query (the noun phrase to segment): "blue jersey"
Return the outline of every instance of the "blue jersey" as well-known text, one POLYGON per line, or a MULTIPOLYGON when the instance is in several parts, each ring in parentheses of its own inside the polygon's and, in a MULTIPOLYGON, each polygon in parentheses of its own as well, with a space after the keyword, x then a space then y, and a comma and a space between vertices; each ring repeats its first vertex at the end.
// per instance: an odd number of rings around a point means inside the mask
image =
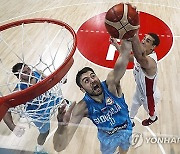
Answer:
POLYGON ((128 124, 130 121, 128 107, 125 101, 124 96, 120 97, 120 98, 113 95, 108 89, 105 81, 101 83, 101 85, 103 90, 104 98, 102 103, 97 102, 94 100, 86 93, 83 99, 86 102, 88 110, 88 115, 89 117, 98 128, 98 130, 102 130, 110 135, 114 133, 119 130, 129 129, 128 128, 128 124))
MULTIPOLYGON (((18 84, 17 84, 15 88, 20 89, 18 90, 23 90, 29 87, 29 83, 22 82, 18 84)), ((33 75, 32 76, 36 79, 36 83, 37 82, 41 80, 41 76, 40 75, 37 71, 33 71, 33 75)))
MULTIPOLYGON (((42 116, 42 119, 46 119, 46 117, 49 117, 50 113, 50 111, 52 107, 53 106, 58 104, 62 98, 61 98, 54 96, 49 92, 47 93, 45 93, 39 96, 32 100, 28 103, 25 105, 27 105, 26 107, 26 111, 28 111, 28 112, 30 116, 30 117, 35 119, 42 116), (34 111, 36 111, 35 115, 34 112, 34 111)), ((18 83, 16 86, 17 89, 23 90, 29 87, 29 83, 21 82, 22 83, 18 83)), ((38 82, 43 79, 42 78, 40 74, 36 71, 33 71, 33 75, 32 75, 36 80, 36 82, 38 82)))

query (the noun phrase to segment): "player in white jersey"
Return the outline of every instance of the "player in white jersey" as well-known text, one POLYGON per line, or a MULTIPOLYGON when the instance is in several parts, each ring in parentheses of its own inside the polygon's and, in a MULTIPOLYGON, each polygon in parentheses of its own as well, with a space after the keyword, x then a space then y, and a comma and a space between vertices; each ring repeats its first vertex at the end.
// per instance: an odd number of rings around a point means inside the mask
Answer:
POLYGON ((148 112, 149 118, 142 121, 142 125, 146 126, 150 125, 159 119, 158 118, 156 111, 156 105, 160 98, 160 93, 157 87, 157 74, 158 70, 157 61, 157 56, 154 50, 159 44, 160 43, 160 39, 159 38, 156 34, 152 33, 148 33, 143 39, 140 43, 140 41, 138 35, 135 35, 132 39, 132 49, 134 54, 135 55, 130 58, 130 61, 134 61, 134 65, 133 72, 135 78, 136 86, 136 91, 133 97, 132 104, 130 112, 130 116, 133 122, 133 126, 135 124, 133 120, 137 113, 140 106, 143 105, 144 109, 148 112))

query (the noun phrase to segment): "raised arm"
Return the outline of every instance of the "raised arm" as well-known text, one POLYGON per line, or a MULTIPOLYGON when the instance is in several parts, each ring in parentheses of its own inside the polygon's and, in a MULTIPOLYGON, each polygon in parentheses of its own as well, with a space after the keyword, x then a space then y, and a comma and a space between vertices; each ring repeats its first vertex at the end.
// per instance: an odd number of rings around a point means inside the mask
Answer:
POLYGON ((120 78, 121 79, 125 73, 129 60, 131 49, 131 42, 126 40, 122 40, 122 41, 121 45, 118 44, 116 40, 117 39, 112 38, 111 41, 112 43, 116 48, 119 52, 120 53, 118 59, 117 59, 113 70, 109 73, 107 77, 106 82, 108 86, 108 88, 114 95, 119 96, 121 95, 120 78))
POLYGON ((79 124, 84 116, 85 116, 86 112, 86 103, 85 105, 84 101, 80 101, 75 107, 75 104, 71 105, 67 112, 63 111, 63 108, 59 110, 58 117, 58 127, 54 135, 53 139, 54 149, 58 152, 59 152, 65 149, 71 140, 79 125, 79 124), (71 114, 71 112, 72 113, 72 117, 71 114), (71 116, 71 120, 70 117, 70 115, 71 116), (67 123, 68 121, 68 125, 67 123), (69 120, 70 119, 70 122, 69 120))
POLYGON ((134 55, 138 62, 141 66, 143 68, 146 70, 154 68, 156 68, 156 62, 150 57, 146 55, 146 51, 142 46, 139 39, 138 35, 136 34, 132 39, 132 47, 134 55))
POLYGON ((116 39, 112 39, 112 44, 116 47, 119 52, 119 56, 117 60, 116 61, 113 72, 115 81, 119 83, 120 80, 123 76, 126 70, 130 55, 132 46, 131 47, 131 42, 126 40, 122 40, 122 41, 121 45, 118 44, 116 39))

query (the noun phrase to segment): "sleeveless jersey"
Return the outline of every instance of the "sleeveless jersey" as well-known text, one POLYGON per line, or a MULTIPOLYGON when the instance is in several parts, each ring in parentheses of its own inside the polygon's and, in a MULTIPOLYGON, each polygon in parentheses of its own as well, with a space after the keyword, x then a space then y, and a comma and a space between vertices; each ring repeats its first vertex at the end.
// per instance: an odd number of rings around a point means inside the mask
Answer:
MULTIPOLYGON (((22 83, 18 83, 15 88, 16 90, 16 88, 20 90, 23 90, 29 87, 29 83, 21 82, 22 83)), ((33 76, 36 80, 36 82, 40 81, 41 80, 40 75, 37 71, 33 71, 33 76)))
POLYGON ((119 130, 123 129, 127 129, 129 121, 129 113, 127 104, 125 102, 124 96, 120 97, 120 98, 113 95, 108 89, 105 81, 104 80, 101 84, 103 90, 104 98, 102 103, 97 102, 94 100, 86 93, 83 99, 86 102, 88 110, 88 118, 90 118, 94 124, 98 127, 98 130, 102 130, 111 135, 112 134, 119 130))
MULTIPOLYGON (((40 116, 42 116, 42 119, 46 119, 46 117, 49 117, 51 108, 51 106, 53 106, 59 103, 62 98, 58 97, 56 99, 56 96, 52 96, 52 94, 50 93, 46 93, 44 94, 43 94, 33 99, 34 100, 28 101, 31 103, 27 103, 26 106, 26 111, 28 111, 28 112, 31 117, 32 118, 36 118, 40 116), (36 112, 36 113, 33 112, 37 111, 36 112)), ((19 83, 16 85, 16 89, 17 88, 21 90, 23 90, 29 87, 29 83, 28 83, 22 82, 24 83, 19 83)), ((36 80, 36 82, 40 82, 38 81, 42 80, 41 76, 37 71, 33 71, 33 76, 36 80)))
MULTIPOLYGON (((133 72, 135 79, 136 84, 138 89, 142 96, 146 96, 153 95, 156 90, 157 76, 157 71, 154 76, 151 76, 151 77, 146 74, 143 70, 140 65, 137 61, 135 57, 134 59, 134 65, 133 72)), ((148 55, 150 57, 155 60, 156 64, 157 62, 157 56, 155 52, 152 52, 152 53, 148 55)))

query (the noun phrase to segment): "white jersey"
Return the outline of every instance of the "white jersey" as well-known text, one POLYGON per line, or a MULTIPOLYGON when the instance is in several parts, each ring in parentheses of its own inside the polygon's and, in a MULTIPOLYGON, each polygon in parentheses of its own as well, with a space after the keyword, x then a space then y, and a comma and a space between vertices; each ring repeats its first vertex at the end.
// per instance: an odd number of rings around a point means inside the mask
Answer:
MULTIPOLYGON (((146 96, 153 95, 155 92, 157 88, 156 89, 157 81, 157 70, 154 76, 148 76, 141 67, 139 63, 137 61, 135 57, 134 59, 134 64, 133 73, 135 78, 136 84, 137 87, 136 87, 141 94, 141 96, 145 96, 146 98, 146 96)), ((155 52, 152 52, 152 53, 148 55, 150 57, 155 60, 156 64, 157 62, 157 56, 155 52)))
MULTIPOLYGON (((133 73, 135 78, 136 84, 136 91, 133 97, 131 110, 130 113, 130 117, 133 118, 134 118, 137 113, 140 106, 143 105, 144 108, 151 117, 154 116, 156 116, 156 104, 159 102, 160 98, 160 93, 158 88, 157 87, 157 70, 154 76, 148 76, 141 67, 140 65, 134 57, 134 64, 133 73)), ((157 56, 155 52, 150 53, 148 56, 155 60, 156 64, 157 62, 157 56)))

